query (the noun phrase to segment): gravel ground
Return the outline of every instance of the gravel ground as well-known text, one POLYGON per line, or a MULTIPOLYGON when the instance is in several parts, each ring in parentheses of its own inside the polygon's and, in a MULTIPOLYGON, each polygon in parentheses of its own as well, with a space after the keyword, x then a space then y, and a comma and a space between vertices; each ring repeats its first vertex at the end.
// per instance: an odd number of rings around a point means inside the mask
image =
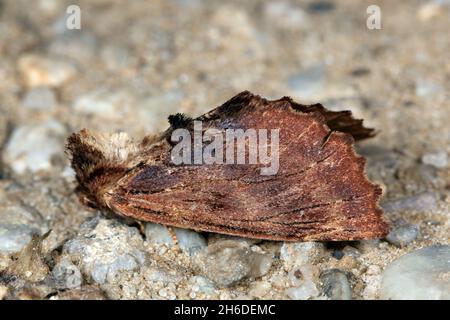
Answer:
POLYGON ((381 9, 382 30, 368 30, 366 8, 374 1, 212 1, 190 0, 154 1, 110 1, 2 0, 0 7, 0 299, 417 299, 450 299, 450 84, 450 1, 375 1, 381 9), (358 152, 366 156, 368 176, 384 188, 382 205, 393 229, 386 239, 339 243, 286 243, 251 240, 126 221, 83 207, 74 193, 73 174, 64 151, 65 139, 69 134, 82 128, 110 132, 122 130, 137 138, 166 129, 168 115, 180 111, 196 117, 244 90, 249 90, 270 99, 288 95, 303 103, 320 102, 332 110, 351 109, 355 115, 380 132, 376 137, 357 146, 358 152), (81 10, 81 30, 68 30, 66 7, 76 3, 81 10))

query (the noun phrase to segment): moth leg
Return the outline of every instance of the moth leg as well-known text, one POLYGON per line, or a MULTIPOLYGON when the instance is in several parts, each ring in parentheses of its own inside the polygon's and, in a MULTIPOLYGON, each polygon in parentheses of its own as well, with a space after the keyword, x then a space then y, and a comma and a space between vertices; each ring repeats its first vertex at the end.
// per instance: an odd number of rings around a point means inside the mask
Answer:
POLYGON ((169 234, 171 237, 176 247, 178 247, 178 240, 175 232, 173 228, 169 226, 166 226, 167 229, 169 234))

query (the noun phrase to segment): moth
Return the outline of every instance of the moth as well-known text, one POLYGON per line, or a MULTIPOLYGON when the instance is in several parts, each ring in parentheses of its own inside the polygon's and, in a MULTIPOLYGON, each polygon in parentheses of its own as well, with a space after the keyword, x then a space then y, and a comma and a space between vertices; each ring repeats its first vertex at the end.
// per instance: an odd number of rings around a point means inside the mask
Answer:
MULTIPOLYGON (((84 204, 133 219, 201 231, 212 232, 259 239, 293 241, 344 241, 379 238, 387 235, 389 228, 378 202, 382 193, 381 188, 367 179, 365 172, 365 159, 354 152, 354 141, 374 136, 374 130, 364 127, 361 120, 353 118, 350 111, 329 111, 320 104, 302 105, 287 97, 271 101, 246 91, 237 95, 222 105, 195 119, 179 114, 169 117, 170 128, 160 134, 145 137, 141 142, 134 142, 124 133, 106 134, 96 133, 85 130, 72 134, 68 139, 67 147, 78 185, 76 190, 84 204), (231 129, 278 130, 278 171, 271 175, 260 174, 264 164, 196 163, 173 163, 173 152, 177 145, 173 138, 175 131, 181 128, 195 136, 194 127, 199 121, 202 125, 202 134, 213 128, 219 134, 231 129)), ((192 149, 196 147, 191 137, 192 149)), ((269 154, 275 151, 269 148, 269 154)))

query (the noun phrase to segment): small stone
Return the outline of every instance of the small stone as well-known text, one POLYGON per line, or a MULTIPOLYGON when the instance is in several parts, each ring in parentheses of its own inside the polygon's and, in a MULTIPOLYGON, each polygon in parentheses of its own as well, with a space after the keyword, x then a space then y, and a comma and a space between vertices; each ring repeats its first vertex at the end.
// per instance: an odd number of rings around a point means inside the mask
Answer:
POLYGON ((208 279, 204 277, 200 276, 194 276, 190 278, 190 282, 195 284, 191 287, 197 292, 203 293, 209 295, 213 294, 215 292, 216 288, 215 288, 213 283, 208 279))
POLYGON ((146 223, 145 230, 145 235, 148 242, 158 244, 165 244, 170 246, 174 245, 174 242, 168 230, 165 226, 159 224, 151 223, 146 223))
POLYGON ((402 256, 390 264, 385 270, 382 277, 381 288, 381 298, 397 300, 403 299, 410 300, 450 300, 450 246, 446 245, 436 245, 414 251, 402 256))
POLYGON ((441 169, 446 168, 448 165, 448 157, 446 152, 444 151, 437 151, 439 152, 432 153, 428 153, 422 156, 422 159, 421 159, 424 164, 430 165, 436 168, 441 169))
POLYGON ((320 294, 314 282, 310 281, 305 281, 301 286, 297 287, 290 288, 286 290, 286 294, 290 299, 297 300, 305 300, 316 297, 320 294))
POLYGON ((324 255, 325 250, 323 244, 319 242, 300 242, 296 243, 284 243, 280 250, 280 258, 284 263, 287 270, 291 269, 295 266, 299 266, 310 263, 314 264, 320 260, 324 255))
POLYGON ((251 284, 249 292, 249 295, 254 297, 260 299, 267 295, 270 292, 271 288, 272 288, 270 283, 266 281, 258 281, 260 282, 255 282, 251 284))
POLYGON ((418 237, 419 233, 419 227, 415 225, 407 224, 405 224, 391 230, 389 234, 386 236, 386 240, 390 243, 398 247, 404 247, 411 243, 412 242, 418 237))
POLYGON ((56 289, 71 289, 76 288, 81 286, 82 282, 82 276, 80 271, 77 266, 74 265, 71 261, 64 257, 58 264, 56 264, 52 271, 52 276, 56 289))
POLYGON ((239 241, 229 240, 213 243, 193 257, 193 263, 195 270, 200 274, 206 277, 212 281, 217 285, 222 287, 226 287, 236 283, 248 275, 251 269, 251 260, 252 256, 250 248, 247 243, 239 241))
POLYGON ((301 266, 293 268, 293 269, 289 271, 288 276, 289 281, 291 286, 295 286, 296 287, 300 286, 303 282, 308 281, 313 281, 314 277, 314 274, 313 269, 311 265, 306 264, 301 266))
POLYGON ((15 224, 0 224, 0 254, 7 254, 7 255, 19 252, 31 241, 33 235, 38 233, 40 231, 27 225, 15 224))
POLYGON ((415 92, 418 97, 425 98, 431 98, 442 91, 442 87, 439 85, 435 83, 428 80, 420 79, 416 80, 415 92))
POLYGON ((435 194, 431 192, 424 192, 413 196, 407 197, 400 199, 383 203, 382 206, 385 212, 388 213, 396 212, 406 210, 414 210, 420 212, 434 211, 437 207, 437 203, 435 194))
MULTIPOLYGON (((182 251, 188 254, 192 254, 199 250, 203 248, 207 245, 206 241, 204 237, 198 233, 192 230, 185 229, 172 227, 172 229, 174 232, 179 246, 182 251)), ((145 229, 145 233, 147 241, 154 243, 161 244, 165 244, 168 246, 174 246, 175 244, 174 240, 167 227, 159 224, 147 223, 145 229)))
POLYGON ((16 258, 10 266, 6 269, 6 274, 13 275, 30 282, 39 282, 45 279, 48 275, 49 269, 44 258, 44 254, 42 248, 42 243, 48 236, 50 232, 48 232, 41 236, 37 234, 33 235, 30 242, 17 254, 16 258))
POLYGON ((178 228, 174 228, 174 230, 179 246, 182 251, 187 253, 192 254, 206 247, 207 245, 205 238, 197 232, 191 230, 178 228))
POLYGON ((358 258, 361 254, 358 249, 355 248, 351 246, 345 246, 343 250, 344 255, 349 256, 354 258, 358 258))
POLYGON ((41 124, 33 125, 25 125, 17 127, 13 132, 6 146, 4 153, 4 160, 13 170, 16 174, 23 174, 27 171, 34 173, 41 171, 49 171, 52 167, 52 158, 56 156, 60 156, 64 154, 64 144, 62 140, 66 133, 64 126, 55 120, 50 120, 41 124))
POLYGON ((34 110, 42 110, 49 111, 55 108, 56 102, 56 98, 54 92, 50 88, 43 86, 45 87, 37 87, 33 88, 27 92, 22 101, 23 107, 34 110))
POLYGON ((66 242, 63 248, 63 255, 67 256, 72 262, 76 262, 82 272, 87 275, 95 282, 99 284, 110 283, 118 283, 117 277, 123 272, 138 270, 145 263, 146 257, 143 244, 143 240, 136 228, 126 226, 115 220, 110 220, 97 217, 83 224, 77 237, 66 242))
POLYGON ((332 256, 338 260, 342 259, 344 255, 344 252, 341 250, 334 250, 332 254, 332 256))
POLYGON ((80 113, 97 115, 103 117, 114 117, 118 118, 123 117, 130 107, 132 98, 126 91, 122 90, 110 92, 110 90, 98 89, 81 96, 77 98, 73 105, 73 110, 80 113))
POLYGON ((325 295, 332 300, 352 300, 352 290, 349 283, 347 276, 344 272, 338 269, 331 269, 325 271, 321 273, 320 278, 322 285, 322 289, 325 295))
POLYGON ((19 57, 18 66, 19 70, 21 73, 25 83, 29 87, 37 87, 41 86, 58 87, 75 76, 76 72, 76 68, 64 60, 56 58, 50 58, 29 54, 19 57))
POLYGON ((297 7, 287 2, 268 2, 264 8, 264 14, 272 23, 281 28, 288 29, 296 29, 300 28, 304 25, 307 18, 306 13, 299 7, 297 7))
POLYGON ((308 68, 298 73, 292 75, 287 79, 289 87, 299 99, 309 99, 316 98, 320 94, 324 87, 326 74, 325 73, 325 67, 322 63, 308 68))
POLYGON ((273 261, 272 256, 271 256, 267 254, 253 253, 253 257, 251 263, 251 268, 249 272, 248 276, 251 277, 255 278, 260 277, 268 273, 272 265, 273 261))

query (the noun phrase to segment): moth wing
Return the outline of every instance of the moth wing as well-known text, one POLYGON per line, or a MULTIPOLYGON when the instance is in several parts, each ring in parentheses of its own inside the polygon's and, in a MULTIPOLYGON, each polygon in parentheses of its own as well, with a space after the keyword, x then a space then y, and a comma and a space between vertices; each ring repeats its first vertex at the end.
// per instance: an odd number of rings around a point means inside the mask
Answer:
POLYGON ((377 203, 382 191, 369 181, 364 172, 365 160, 356 154, 353 148, 354 138, 348 133, 331 131, 327 125, 327 115, 322 111, 300 110, 288 99, 268 101, 244 92, 216 110, 196 119, 203 121, 204 130, 210 127, 224 130, 232 128, 253 129, 279 129, 279 171, 274 175, 261 175, 262 164, 248 165, 173 165, 170 160, 171 143, 165 142, 165 156, 158 161, 137 167, 123 178, 115 189, 108 192, 106 201, 111 209, 117 213, 141 220, 203 231, 222 233, 254 238, 293 241, 324 241, 370 239, 384 236, 388 231, 388 226, 377 203))

